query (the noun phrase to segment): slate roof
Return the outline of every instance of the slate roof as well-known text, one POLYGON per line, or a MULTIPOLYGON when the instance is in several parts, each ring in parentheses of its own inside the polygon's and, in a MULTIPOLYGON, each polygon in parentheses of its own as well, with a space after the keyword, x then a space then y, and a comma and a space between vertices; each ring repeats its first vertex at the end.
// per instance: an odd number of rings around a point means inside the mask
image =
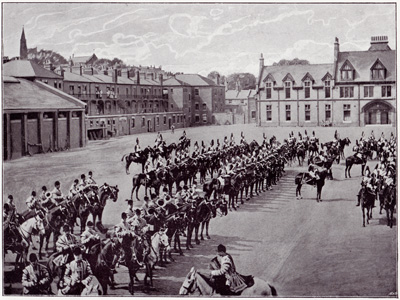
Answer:
POLYGON ((5 75, 20 78, 36 78, 57 79, 62 79, 62 76, 59 75, 43 67, 32 61, 28 60, 14 60, 3 64, 3 75, 5 75))
POLYGON ((322 78, 329 72, 333 77, 333 64, 310 64, 308 65, 296 65, 274 66, 264 66, 261 76, 261 83, 268 75, 273 77, 276 82, 276 86, 284 86, 283 78, 292 76, 295 82, 295 86, 302 86, 302 80, 308 72, 316 82, 314 84, 318 85, 322 84, 322 78))
POLYGON ((178 79, 174 77, 171 77, 163 81, 163 85, 166 86, 186 86, 189 85, 185 83, 180 80, 178 80, 178 79))
POLYGON ((85 64, 96 55, 94 54, 87 56, 80 56, 71 58, 72 61, 74 65, 79 64, 85 64))
POLYGON ((3 106, 4 110, 44 110, 67 109, 74 109, 81 110, 85 108, 85 103, 59 90, 39 81, 32 81, 20 78, 15 82, 11 82, 8 77, 3 77, 3 85, 4 89, 3 106))
POLYGON ((226 100, 243 99, 248 99, 248 98, 252 91, 256 91, 254 90, 242 90, 238 92, 237 90, 227 90, 225 94, 225 98, 226 100))
POLYGON ((384 80, 391 81, 396 81, 396 50, 387 50, 379 51, 375 51, 361 51, 339 52, 338 63, 338 71, 336 75, 336 79, 337 83, 342 82, 340 74, 340 70, 344 63, 348 60, 355 69, 355 73, 354 80, 350 80, 353 82, 362 81, 371 81, 371 77, 370 72, 371 68, 375 63, 378 58, 383 65, 384 65, 387 70, 386 79, 384 80))

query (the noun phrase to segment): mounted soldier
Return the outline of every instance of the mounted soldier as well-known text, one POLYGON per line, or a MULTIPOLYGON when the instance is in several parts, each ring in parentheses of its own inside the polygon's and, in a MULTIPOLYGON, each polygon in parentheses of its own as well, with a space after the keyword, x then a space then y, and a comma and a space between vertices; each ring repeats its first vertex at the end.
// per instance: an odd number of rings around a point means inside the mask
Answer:
POLYGON ((38 263, 38 259, 35 253, 31 253, 29 257, 30 264, 22 271, 22 277, 23 295, 46 295, 51 294, 51 290, 50 285, 51 281, 51 277, 48 270, 46 266, 38 263))
POLYGON ((243 145, 247 144, 245 137, 242 131, 241 133, 241 137, 240 144, 243 145))
POLYGON ((56 181, 54 184, 55 187, 54 188, 51 193, 52 195, 52 202, 56 205, 58 206, 64 199, 64 196, 62 192, 61 191, 60 186, 61 186, 59 181, 56 181))
POLYGON ((59 236, 57 241, 56 244, 56 249, 58 252, 55 257, 53 262, 57 266, 62 266, 66 264, 68 262, 72 260, 72 252, 75 247, 80 247, 78 246, 79 244, 77 238, 72 234, 71 233, 71 229, 69 225, 64 225, 63 228, 63 233, 59 236))
POLYGON ((88 172, 88 177, 86 179, 86 184, 89 185, 93 185, 98 186, 96 182, 94 181, 93 176, 93 172, 91 171, 88 172))
POLYGON ((79 192, 79 180, 77 179, 75 179, 69 190, 69 194, 68 194, 67 198, 71 199, 75 197, 79 192))
POLYGON ((79 182, 78 187, 79 190, 83 190, 87 185, 86 178, 85 174, 81 174, 80 178, 81 176, 81 178, 79 182))
POLYGON ((94 225, 92 221, 88 221, 86 225, 85 230, 81 235, 81 243, 83 244, 85 251, 86 254, 90 253, 90 249, 95 245, 99 243, 100 243, 100 237, 94 228, 94 225))
POLYGON ((192 158, 196 158, 200 153, 200 149, 199 148, 197 140, 194 145, 194 150, 192 154, 192 158))
POLYGON ((235 144, 235 142, 233 133, 231 133, 230 140, 230 146, 234 146, 235 144))
POLYGON ((225 149, 229 148, 230 144, 227 136, 225 136, 224 139, 223 149, 225 149))

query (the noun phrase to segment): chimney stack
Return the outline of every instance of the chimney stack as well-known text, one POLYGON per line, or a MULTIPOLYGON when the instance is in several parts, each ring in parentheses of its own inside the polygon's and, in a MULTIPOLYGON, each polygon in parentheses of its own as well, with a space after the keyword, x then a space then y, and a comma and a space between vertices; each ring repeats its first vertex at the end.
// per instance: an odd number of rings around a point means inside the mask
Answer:
POLYGON ((118 76, 118 71, 117 69, 113 69, 112 72, 112 81, 115 83, 117 83, 118 79, 117 80, 118 76))
POLYGON ((372 36, 371 39, 371 45, 368 51, 380 51, 391 50, 391 49, 388 45, 388 37, 386 36, 372 36))
POLYGON ((80 73, 79 73, 82 77, 82 65, 80 65, 80 69, 79 67, 80 71, 80 73))
POLYGON ((154 81, 154 75, 155 74, 151 73, 151 80, 154 81))
POLYGON ((61 75, 63 78, 64 80, 64 76, 65 70, 61 67, 60 67, 60 71, 61 75))
POLYGON ((336 80, 337 69, 338 57, 340 51, 339 44, 339 40, 336 36, 335 38, 334 49, 334 80, 336 80))
POLYGON ((140 72, 138 71, 136 71, 137 80, 137 84, 140 85, 140 72))

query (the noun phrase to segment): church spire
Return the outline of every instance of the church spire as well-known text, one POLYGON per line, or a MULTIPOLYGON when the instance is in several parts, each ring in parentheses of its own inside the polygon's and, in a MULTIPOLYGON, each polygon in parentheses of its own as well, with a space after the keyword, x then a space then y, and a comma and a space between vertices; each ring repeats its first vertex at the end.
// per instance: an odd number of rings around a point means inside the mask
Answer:
POLYGON ((28 53, 27 45, 24 31, 24 27, 23 26, 20 42, 20 59, 22 60, 27 59, 28 53))

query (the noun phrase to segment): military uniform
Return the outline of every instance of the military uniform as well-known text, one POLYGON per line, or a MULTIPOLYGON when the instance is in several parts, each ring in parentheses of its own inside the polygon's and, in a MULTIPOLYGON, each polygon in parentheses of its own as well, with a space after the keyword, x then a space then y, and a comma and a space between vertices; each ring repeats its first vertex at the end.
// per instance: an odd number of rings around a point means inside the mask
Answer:
POLYGON ((35 295, 48 294, 49 286, 50 288, 51 278, 49 272, 46 266, 42 265, 38 263, 33 264, 31 263, 23 270, 22 274, 22 278, 23 294, 26 295, 35 295))

